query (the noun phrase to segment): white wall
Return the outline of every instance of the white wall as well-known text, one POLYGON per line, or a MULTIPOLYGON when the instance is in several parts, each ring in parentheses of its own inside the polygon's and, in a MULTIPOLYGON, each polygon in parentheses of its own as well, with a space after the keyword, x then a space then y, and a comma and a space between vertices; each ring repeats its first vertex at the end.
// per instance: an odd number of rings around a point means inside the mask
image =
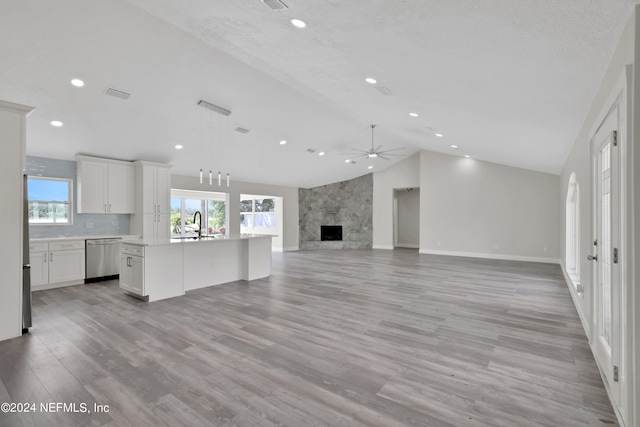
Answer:
POLYGON ((396 247, 419 248, 420 226, 420 189, 411 187, 408 189, 403 189, 395 191, 396 211, 395 225, 397 230, 397 236, 396 247))
POLYGON ((393 249, 394 245, 393 236, 393 205, 394 189, 411 187, 415 188, 420 186, 420 154, 418 153, 382 171, 373 173, 373 249, 393 249))
MULTIPOLYGON (((281 247, 274 249, 284 251, 297 250, 299 243, 298 189, 293 187, 286 187, 234 181, 232 179, 230 187, 225 186, 221 187, 214 186, 214 190, 222 192, 229 193, 229 204, 228 208, 230 213, 227 219, 229 231, 230 235, 240 235, 240 194, 251 194, 266 195, 282 197, 283 201, 282 205, 283 218, 281 247)), ((208 187, 199 183, 198 177, 175 175, 171 175, 171 188, 206 191, 208 187)))
POLYGON ((433 152, 423 151, 420 158, 420 189, 421 197, 420 252, 519 260, 558 262, 560 237, 559 211, 559 176, 433 152))
POLYGON ((0 341, 19 336, 22 331, 22 307, 23 221, 23 169, 26 165, 25 144, 25 116, 32 108, 0 101, 0 200, 2 200, 2 221, 3 229, 0 244, 0 341))
MULTIPOLYGON (((594 342, 593 330, 594 314, 594 292, 593 265, 585 259, 593 250, 592 244, 594 237, 592 230, 593 218, 592 202, 593 190, 590 175, 591 156, 590 151, 590 139, 613 101, 609 98, 626 68, 633 92, 629 99, 631 105, 640 105, 640 92, 638 85, 640 70, 630 65, 639 63, 639 44, 635 42, 640 39, 639 30, 636 26, 638 7, 626 25, 607 70, 596 92, 591 106, 562 171, 560 189, 562 228, 561 256, 563 271, 566 257, 565 228, 566 207, 564 202, 571 173, 575 171, 580 187, 580 251, 578 255, 583 261, 580 266, 580 276, 584 291, 580 296, 567 279, 568 287, 571 293, 591 343, 594 342)), ((622 279, 626 281, 626 293, 622 297, 626 312, 624 320, 627 330, 625 356, 629 364, 625 369, 623 380, 628 380, 628 389, 618 410, 622 410, 629 426, 640 426, 640 410, 637 402, 640 402, 640 327, 640 293, 637 288, 640 281, 640 270, 635 267, 639 262, 640 252, 637 245, 640 240, 640 210, 634 197, 634 188, 640 188, 640 174, 634 171, 640 171, 640 151, 635 148, 638 144, 638 137, 633 130, 633 126, 629 125, 625 134, 627 155, 622 158, 622 172, 629 185, 625 193, 628 203, 623 222, 629 238, 620 253, 629 255, 621 261, 626 264, 622 279), (628 402, 630 410, 625 409, 628 402)), ((640 112, 637 108, 629 108, 635 116, 630 118, 631 123, 640 123, 640 112)))

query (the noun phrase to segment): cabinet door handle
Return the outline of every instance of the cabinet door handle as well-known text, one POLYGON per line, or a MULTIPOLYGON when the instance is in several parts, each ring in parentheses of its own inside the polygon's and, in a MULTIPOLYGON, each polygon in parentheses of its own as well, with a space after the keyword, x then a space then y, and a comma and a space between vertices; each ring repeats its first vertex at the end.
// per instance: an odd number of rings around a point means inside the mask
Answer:
POLYGON ((45 252, 44 257, 44 263, 47 263, 47 255, 45 252))
POLYGON ((104 212, 108 212, 107 209, 107 204, 105 204, 104 207, 104 212))
POLYGON ((53 252, 50 252, 49 256, 50 254, 50 260, 49 258, 50 262, 53 262, 53 252))

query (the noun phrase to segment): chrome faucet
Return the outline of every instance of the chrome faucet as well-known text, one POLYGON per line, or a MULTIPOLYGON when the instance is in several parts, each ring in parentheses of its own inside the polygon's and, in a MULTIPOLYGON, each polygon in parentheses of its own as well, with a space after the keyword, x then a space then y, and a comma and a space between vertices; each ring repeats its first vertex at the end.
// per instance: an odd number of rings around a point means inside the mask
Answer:
POLYGON ((197 234, 198 232, 198 239, 201 239, 201 233, 202 229, 201 222, 201 212, 199 211, 194 212, 193 223, 198 225, 197 234), (198 217, 198 221, 196 223, 196 217, 198 217))

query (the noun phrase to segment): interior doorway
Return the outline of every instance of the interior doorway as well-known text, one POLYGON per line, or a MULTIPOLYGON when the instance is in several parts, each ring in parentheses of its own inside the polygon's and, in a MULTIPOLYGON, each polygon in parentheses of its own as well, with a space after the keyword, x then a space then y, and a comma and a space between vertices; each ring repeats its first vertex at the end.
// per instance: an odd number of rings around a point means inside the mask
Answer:
POLYGON ((393 206, 393 235, 394 247, 410 248, 419 249, 420 223, 420 189, 413 187, 408 188, 394 189, 393 206))
POLYGON ((282 252, 284 239, 283 236, 284 223, 283 212, 283 197, 266 195, 244 194, 240 194, 240 228, 241 234, 265 234, 272 235, 272 250, 282 252))

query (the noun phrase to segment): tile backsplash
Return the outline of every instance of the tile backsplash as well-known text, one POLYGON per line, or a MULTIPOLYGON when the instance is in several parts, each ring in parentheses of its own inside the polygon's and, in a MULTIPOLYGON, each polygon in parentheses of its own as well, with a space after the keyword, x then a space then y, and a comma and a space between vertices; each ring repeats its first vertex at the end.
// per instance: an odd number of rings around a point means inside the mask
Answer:
POLYGON ((31 176, 38 176, 71 179, 73 184, 73 211, 72 224, 46 225, 31 225, 29 228, 30 238, 36 238, 111 235, 125 235, 130 233, 130 214, 77 214, 76 161, 62 160, 41 157, 27 156, 27 168, 26 173, 31 176), (93 228, 87 228, 87 224, 93 225, 93 228))

